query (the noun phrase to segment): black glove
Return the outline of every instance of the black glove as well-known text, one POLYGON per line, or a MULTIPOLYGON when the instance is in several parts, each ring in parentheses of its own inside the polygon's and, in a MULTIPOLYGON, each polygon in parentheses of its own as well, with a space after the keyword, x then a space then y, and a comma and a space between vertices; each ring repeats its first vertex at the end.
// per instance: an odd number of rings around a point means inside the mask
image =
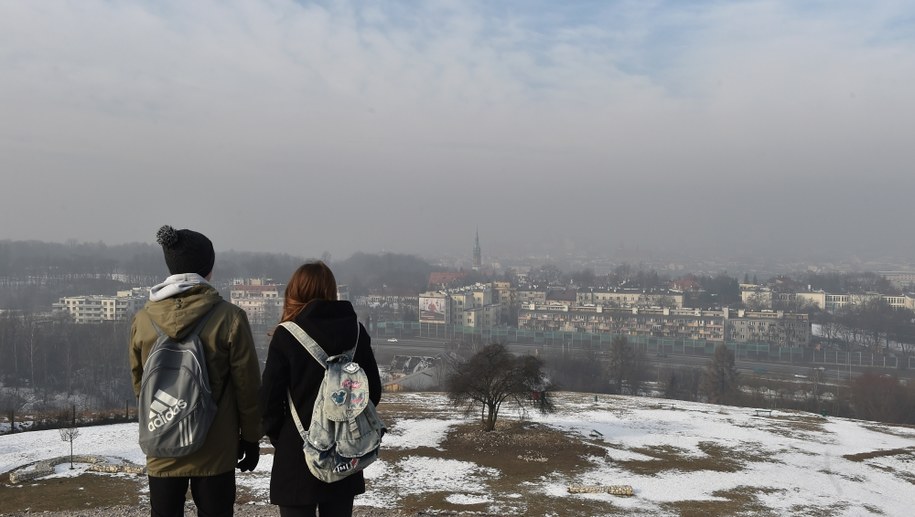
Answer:
POLYGON ((259 462, 260 450, 259 442, 250 442, 240 438, 238 444, 237 458, 240 460, 237 464, 237 468, 244 472, 249 471, 253 471, 259 462))

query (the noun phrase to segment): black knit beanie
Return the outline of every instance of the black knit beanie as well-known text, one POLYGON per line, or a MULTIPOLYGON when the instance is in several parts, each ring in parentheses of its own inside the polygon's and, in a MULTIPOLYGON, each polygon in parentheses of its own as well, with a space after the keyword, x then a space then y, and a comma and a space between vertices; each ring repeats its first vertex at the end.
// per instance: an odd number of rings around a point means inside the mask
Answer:
POLYGON ((215 252, 211 241, 203 234, 187 229, 175 230, 172 226, 164 225, 157 232, 156 239, 163 249, 165 261, 171 274, 196 273, 203 277, 209 275, 212 270, 215 259, 215 252))

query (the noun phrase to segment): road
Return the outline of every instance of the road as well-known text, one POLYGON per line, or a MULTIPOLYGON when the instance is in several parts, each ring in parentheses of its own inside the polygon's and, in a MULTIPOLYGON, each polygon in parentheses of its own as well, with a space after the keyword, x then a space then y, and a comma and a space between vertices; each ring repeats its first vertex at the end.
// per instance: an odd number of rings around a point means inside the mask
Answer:
MULTIPOLYGON (((768 362, 737 358, 734 363, 741 373, 782 378, 805 378, 814 374, 812 367, 823 367, 821 381, 842 381, 861 373, 862 369, 843 365, 817 365, 806 363, 790 363, 768 362)), ((436 355, 444 351, 449 341, 443 338, 428 338, 400 337, 396 343, 380 339, 373 340, 373 347, 381 363, 389 362, 394 355, 436 355)), ((703 367, 710 361, 710 356, 673 353, 669 353, 664 356, 648 355, 648 361, 654 368, 703 367)), ((546 352, 565 352, 571 354, 583 354, 589 351, 586 347, 575 345, 552 345, 521 343, 508 343, 507 347, 515 353, 532 354, 542 354, 546 352)), ((911 378, 915 373, 910 370, 889 370, 894 374, 911 378)))

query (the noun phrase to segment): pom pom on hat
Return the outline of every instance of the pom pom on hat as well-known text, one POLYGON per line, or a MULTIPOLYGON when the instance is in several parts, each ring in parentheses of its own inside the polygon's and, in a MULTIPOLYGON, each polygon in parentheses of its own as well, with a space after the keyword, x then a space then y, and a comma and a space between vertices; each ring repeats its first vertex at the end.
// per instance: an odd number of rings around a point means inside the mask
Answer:
POLYGON ((177 230, 169 225, 164 225, 157 231, 156 238, 157 242, 162 246, 165 260, 171 274, 196 273, 204 277, 209 276, 215 261, 215 254, 212 243, 207 237, 198 232, 186 229, 177 230))
POLYGON ((171 225, 163 225, 158 231, 156 235, 157 242, 165 249, 172 248, 178 241, 178 233, 171 225))

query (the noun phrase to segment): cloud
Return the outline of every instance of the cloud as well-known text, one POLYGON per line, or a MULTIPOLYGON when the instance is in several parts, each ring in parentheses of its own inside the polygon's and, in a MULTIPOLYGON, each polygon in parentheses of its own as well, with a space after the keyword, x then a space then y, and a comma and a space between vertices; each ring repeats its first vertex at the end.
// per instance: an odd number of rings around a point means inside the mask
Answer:
MULTIPOLYGON (((909 90, 915 79, 915 9, 903 2, 797 4, 793 2, 453 2, 417 3, 381 2, 105 2, 88 0, 74 3, 7 2, 0 5, 0 64, 6 72, 0 84, 0 166, 16 174, 26 192, 38 192, 51 181, 61 189, 53 196, 54 224, 36 222, 8 235, 17 238, 133 240, 123 230, 103 230, 102 215, 91 232, 62 216, 75 205, 102 202, 127 211, 164 204, 192 220, 217 225, 224 215, 237 227, 222 230, 231 247, 241 249, 283 247, 282 239, 259 236, 256 229, 295 219, 300 198, 309 217, 348 205, 356 221, 320 230, 316 251, 332 248, 337 256, 356 247, 440 248, 476 224, 503 219, 506 228, 524 228, 531 213, 547 208, 596 220, 609 211, 555 198, 557 192, 611 199, 626 189, 659 204, 650 222, 676 216, 663 209, 683 198, 702 198, 710 181, 749 187, 755 182, 830 177, 838 189, 862 173, 892 179, 908 173, 915 106, 909 90), (204 207, 189 207, 162 193, 175 188, 208 194, 204 207), (417 222, 417 208, 426 206, 437 215, 441 235, 417 240, 431 229, 417 222), (657 185, 676 185, 678 197, 658 197, 657 185), (476 207, 470 223, 466 205, 476 198, 495 204, 476 207), (274 199, 264 213, 250 199, 274 199)), ((34 207, 35 198, 9 193, 0 195, 3 217, 34 207)), ((505 240, 534 240, 536 232, 520 230, 505 240)), ((647 235, 647 222, 630 233, 647 235)), ((577 238, 595 234, 589 224, 577 238)), ((556 234, 570 224, 557 221, 556 234)))

